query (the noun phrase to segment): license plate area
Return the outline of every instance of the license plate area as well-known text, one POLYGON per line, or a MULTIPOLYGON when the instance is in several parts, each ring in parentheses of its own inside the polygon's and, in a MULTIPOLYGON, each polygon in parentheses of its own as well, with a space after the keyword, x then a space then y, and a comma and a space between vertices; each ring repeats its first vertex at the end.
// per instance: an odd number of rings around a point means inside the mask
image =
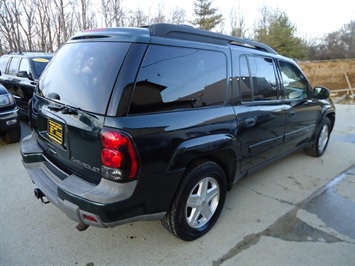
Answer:
POLYGON ((47 130, 49 139, 54 142, 61 145, 63 144, 63 129, 62 125, 58 123, 51 120, 48 120, 47 125, 47 130))

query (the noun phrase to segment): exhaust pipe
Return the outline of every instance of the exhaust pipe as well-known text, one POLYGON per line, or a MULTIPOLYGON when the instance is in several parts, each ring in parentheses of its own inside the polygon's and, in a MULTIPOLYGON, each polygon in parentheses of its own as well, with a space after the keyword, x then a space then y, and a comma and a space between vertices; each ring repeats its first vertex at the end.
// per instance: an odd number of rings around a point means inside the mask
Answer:
POLYGON ((46 197, 44 193, 38 188, 35 188, 34 190, 34 194, 36 198, 41 200, 43 202, 41 203, 48 204, 49 202, 47 199, 46 201, 42 198, 46 197))
MULTIPOLYGON (((46 201, 42 198, 46 197, 44 193, 38 188, 35 188, 34 190, 34 194, 37 199, 39 199, 45 204, 49 203, 49 202, 47 199, 46 201)), ((79 223, 76 227, 78 231, 83 231, 87 229, 90 226, 86 224, 81 222, 82 223, 79 223)))
POLYGON ((90 226, 86 224, 81 222, 82 223, 79 223, 76 227, 77 230, 81 232, 82 231, 84 231, 90 226))

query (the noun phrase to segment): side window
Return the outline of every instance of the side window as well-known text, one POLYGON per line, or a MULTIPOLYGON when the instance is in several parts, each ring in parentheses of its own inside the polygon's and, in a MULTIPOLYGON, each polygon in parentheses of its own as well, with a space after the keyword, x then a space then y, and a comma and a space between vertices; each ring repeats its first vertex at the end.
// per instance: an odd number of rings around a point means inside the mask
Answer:
POLYGON ((241 56, 239 62, 240 75, 239 82, 239 86, 241 91, 242 97, 242 102, 258 101, 273 100, 277 100, 279 97, 279 91, 277 79, 273 60, 270 58, 255 56, 241 56))
POLYGON ((242 99, 244 102, 253 100, 252 91, 251 79, 249 71, 249 68, 246 56, 242 56, 240 59, 240 73, 239 86, 241 90, 242 98, 242 99))
POLYGON ((278 99, 278 89, 275 70, 273 60, 269 58, 249 56, 248 58, 252 80, 253 92, 253 100, 255 101, 270 100, 274 100, 278 99))
POLYGON ((20 58, 16 57, 12 57, 8 70, 8 74, 10 75, 14 75, 14 76, 18 73, 18 69, 20 60, 20 58))
POLYGON ((282 82, 284 89, 285 98, 290 99, 303 99, 308 98, 308 89, 309 85, 308 82, 305 77, 302 73, 297 67, 292 64, 283 61, 279 61, 280 68, 281 74, 282 82))
POLYGON ((36 79, 38 79, 40 77, 45 68, 49 62, 50 60, 46 58, 32 58, 31 61, 31 65, 32 63, 34 73, 30 73, 35 76, 33 77, 36 79))
POLYGON ((5 56, 4 56, 0 58, 0 70, 3 75, 5 72, 8 61, 9 58, 5 56))
POLYGON ((26 71, 28 75, 30 72, 30 68, 28 60, 26 58, 22 58, 20 63, 19 70, 20 71, 26 71))
POLYGON ((224 54, 219 52, 206 50, 152 45, 148 50, 141 68, 139 72, 130 107, 130 114, 155 112, 178 109, 186 109, 218 105, 223 104, 226 92, 226 59, 224 54))

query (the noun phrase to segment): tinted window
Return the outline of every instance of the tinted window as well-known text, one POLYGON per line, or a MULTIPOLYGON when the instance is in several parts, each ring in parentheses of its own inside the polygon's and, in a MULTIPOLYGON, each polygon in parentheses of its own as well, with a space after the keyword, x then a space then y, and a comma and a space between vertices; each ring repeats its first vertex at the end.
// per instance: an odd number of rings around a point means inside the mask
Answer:
POLYGON ((8 74, 11 75, 15 75, 17 74, 20 60, 20 58, 16 57, 12 57, 8 70, 8 74))
POLYGON ((275 71, 273 61, 272 59, 261 57, 254 57, 250 56, 248 58, 252 80, 253 92, 253 101, 264 100, 276 100, 278 97, 278 92, 275 71))
POLYGON ((39 79, 40 76, 49 62, 51 58, 52 57, 37 57, 35 58, 31 58, 31 63, 33 66, 33 72, 35 72, 31 74, 33 74, 35 79, 39 79))
POLYGON ((240 77, 236 80, 239 80, 239 86, 241 91, 242 97, 242 101, 247 102, 252 101, 276 100, 279 96, 279 92, 275 69, 273 60, 269 58, 254 56, 242 56, 239 61, 240 77))
POLYGON ((240 73, 239 84, 241 91, 243 101, 252 101, 253 97, 252 96, 252 90, 251 79, 249 71, 249 67, 248 65, 247 58, 244 56, 243 55, 240 59, 240 73))
POLYGON ((149 49, 143 63, 138 76, 130 108, 130 113, 137 113, 156 112, 177 109, 186 109, 217 105, 221 105, 224 101, 226 90, 226 59, 223 53, 212 51, 196 49, 172 47, 156 46, 152 45, 149 49))
POLYGON ((129 43, 106 42, 84 42, 78 43, 66 44, 61 48, 43 73, 39 83, 38 93, 46 97, 51 96, 54 100, 95 113, 104 114, 119 70, 130 45, 129 43))
POLYGON ((284 89, 285 97, 288 99, 303 99, 308 97, 308 83, 305 77, 302 73, 297 67, 292 64, 283 61, 279 61, 280 67, 281 72, 282 82, 284 89))

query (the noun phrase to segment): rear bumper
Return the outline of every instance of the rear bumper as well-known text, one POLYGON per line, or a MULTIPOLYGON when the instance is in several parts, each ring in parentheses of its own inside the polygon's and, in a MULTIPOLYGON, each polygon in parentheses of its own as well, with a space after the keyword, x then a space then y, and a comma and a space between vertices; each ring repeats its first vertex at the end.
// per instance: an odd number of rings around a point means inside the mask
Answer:
POLYGON ((74 174, 68 175, 45 158, 42 148, 37 144, 35 132, 33 134, 24 138, 21 143, 21 151, 23 163, 29 174, 33 182, 43 193, 49 201, 61 210, 71 219, 79 223, 83 223, 100 227, 111 227, 129 222, 143 220, 157 220, 163 218, 166 212, 169 207, 177 185, 183 173, 178 172, 170 173, 168 179, 166 175, 157 176, 150 178, 146 181, 140 181, 136 180, 128 183, 117 183, 103 178, 98 185, 88 182, 74 174))

